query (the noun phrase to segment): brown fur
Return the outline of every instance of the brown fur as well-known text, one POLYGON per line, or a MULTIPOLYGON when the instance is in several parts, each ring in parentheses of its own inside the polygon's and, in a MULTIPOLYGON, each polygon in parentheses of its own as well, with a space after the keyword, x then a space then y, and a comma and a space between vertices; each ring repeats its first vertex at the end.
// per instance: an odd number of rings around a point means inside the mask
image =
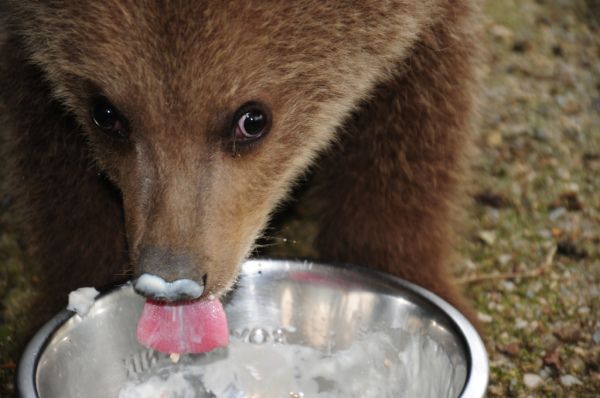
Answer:
POLYGON ((419 283, 446 298, 473 318, 445 268, 450 257, 452 205, 456 201, 473 104, 474 10, 470 0, 382 1, 355 2, 310 0, 288 1, 108 1, 100 2, 12 0, 4 4, 7 32, 1 48, 0 83, 12 183, 47 283, 43 297, 58 306, 68 290, 83 285, 104 285, 127 273, 154 272, 168 279, 208 277, 205 294, 220 294, 230 288, 243 261, 277 204, 284 198, 296 178, 324 149, 329 148, 322 170, 323 223, 317 243, 323 258, 369 265, 419 283), (250 100, 260 100, 271 108, 274 122, 269 136, 250 149, 234 153, 224 140, 236 108, 250 100), (117 144, 96 130, 89 118, 90 99, 101 92, 131 120, 131 141, 117 144))

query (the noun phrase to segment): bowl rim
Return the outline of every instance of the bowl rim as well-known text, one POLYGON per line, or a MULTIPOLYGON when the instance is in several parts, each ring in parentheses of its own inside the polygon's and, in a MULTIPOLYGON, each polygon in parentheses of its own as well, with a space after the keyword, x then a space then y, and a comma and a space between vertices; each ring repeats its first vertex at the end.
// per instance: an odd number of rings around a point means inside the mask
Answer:
MULTIPOLYGON (((325 263, 311 260, 293 259, 257 258, 245 261, 240 268, 240 273, 252 274, 267 264, 274 267, 284 264, 309 264, 323 268, 333 268, 362 273, 366 272, 370 277, 387 283, 392 282, 416 294, 443 312, 455 327, 463 341, 465 347, 468 364, 467 380, 460 394, 460 398, 483 398, 486 391, 489 379, 489 365, 487 352, 480 336, 473 325, 453 306, 435 294, 415 284, 389 274, 363 266, 345 263, 325 263)), ((16 377, 16 383, 18 398, 39 398, 36 383, 36 371, 41 355, 57 329, 74 316, 75 312, 63 309, 42 326, 26 346, 18 365, 16 377)), ((126 283, 108 288, 100 293, 96 300, 114 291, 130 285, 130 281, 126 283)))

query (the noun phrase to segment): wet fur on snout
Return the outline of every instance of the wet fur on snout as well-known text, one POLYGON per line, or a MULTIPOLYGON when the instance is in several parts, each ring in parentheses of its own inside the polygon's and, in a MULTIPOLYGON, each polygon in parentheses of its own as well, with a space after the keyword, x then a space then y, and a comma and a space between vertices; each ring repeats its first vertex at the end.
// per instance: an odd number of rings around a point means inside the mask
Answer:
POLYGON ((316 243, 322 260, 337 260, 366 265, 403 277, 431 289, 475 319, 450 277, 453 216, 464 174, 463 166, 474 107, 477 13, 471 0, 387 1, 342 2, 309 0, 289 1, 241 1, 159 2, 150 1, 48 2, 5 1, 0 66, 0 86, 3 126, 11 185, 31 247, 41 269, 40 296, 52 311, 64 301, 67 291, 83 285, 101 285, 144 271, 144 264, 169 279, 207 277, 206 294, 221 294, 234 283, 240 262, 247 256, 269 217, 303 171, 318 159, 319 183, 315 190, 321 205, 322 223, 316 243), (231 117, 247 101, 261 101, 272 113, 272 130, 255 146, 238 151, 229 144, 231 117), (107 97, 127 118, 132 131, 129 142, 116 142, 97 130, 90 119, 89 107, 98 94, 107 97), (177 265, 169 268, 157 260, 140 262, 140 253, 172 253, 177 265))

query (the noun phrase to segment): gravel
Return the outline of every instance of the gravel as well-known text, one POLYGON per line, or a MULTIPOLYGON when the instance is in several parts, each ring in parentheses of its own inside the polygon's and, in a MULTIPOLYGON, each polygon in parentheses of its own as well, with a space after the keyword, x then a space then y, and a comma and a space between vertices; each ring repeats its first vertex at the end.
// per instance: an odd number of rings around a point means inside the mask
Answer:
POLYGON ((543 378, 536 374, 526 373, 523 377, 523 382, 526 387, 530 389, 534 389, 536 388, 543 383, 543 378))
POLYGON ((572 375, 562 375, 564 376, 560 376, 560 382, 563 386, 568 387, 570 387, 576 385, 581 385, 582 383, 578 378, 572 375))

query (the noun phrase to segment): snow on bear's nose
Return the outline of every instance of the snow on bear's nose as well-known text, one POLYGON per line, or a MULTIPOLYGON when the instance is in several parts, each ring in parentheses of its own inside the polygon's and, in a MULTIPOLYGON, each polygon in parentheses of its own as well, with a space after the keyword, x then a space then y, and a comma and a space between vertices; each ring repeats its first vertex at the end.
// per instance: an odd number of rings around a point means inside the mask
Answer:
POLYGON ((137 292, 153 300, 168 301, 192 300, 201 297, 205 287, 190 279, 179 279, 172 282, 167 282, 162 278, 153 274, 144 273, 134 282, 134 287, 137 292))

